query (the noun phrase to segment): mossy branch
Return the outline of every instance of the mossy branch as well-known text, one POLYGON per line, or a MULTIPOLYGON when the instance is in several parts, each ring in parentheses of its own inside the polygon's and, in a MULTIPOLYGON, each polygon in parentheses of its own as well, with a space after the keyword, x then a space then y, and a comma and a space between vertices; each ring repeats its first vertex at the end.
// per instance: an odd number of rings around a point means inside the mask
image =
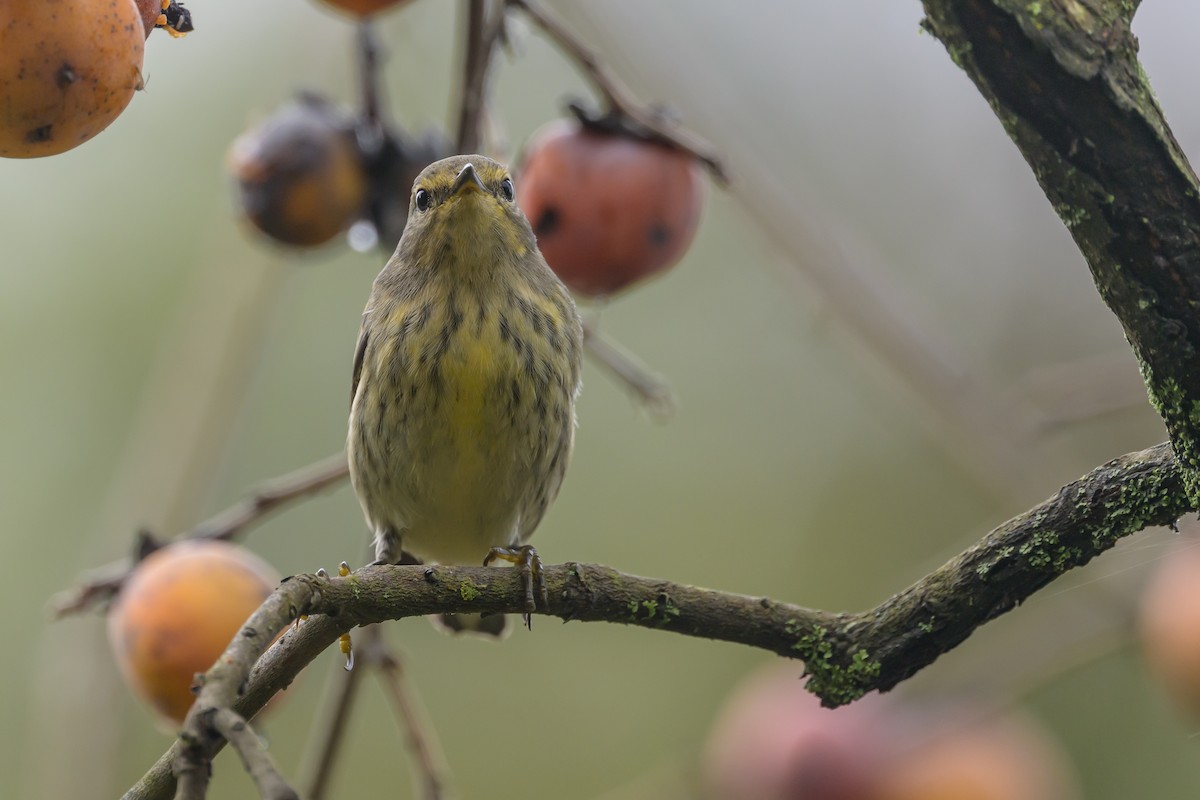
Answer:
POLYGON ((1129 27, 1138 3, 1124 0, 924 0, 924 27, 944 43, 950 55, 977 86, 1030 166, 1051 204, 1067 226, 1088 263, 1101 296, 1120 321, 1140 363, 1152 402, 1166 423, 1172 444, 1185 470, 1185 489, 1194 499, 1200 496, 1200 314, 1200 185, 1185 156, 1172 135, 1137 57, 1137 42, 1129 27))
MULTIPOLYGON (((1125 536, 1149 526, 1170 524, 1194 507, 1182 490, 1182 472, 1168 444, 1109 461, 1039 505, 999 527, 975 546, 876 608, 862 613, 829 613, 771 600, 628 575, 608 567, 573 563, 545 568, 550 604, 540 612, 569 621, 607 621, 748 645, 804 661, 809 687, 829 707, 848 703, 869 691, 890 689, 966 639, 977 627, 1009 610, 1066 571, 1081 566, 1125 536)), ((224 742, 205 724, 216 712, 230 707, 247 720, 344 632, 360 625, 441 612, 522 612, 524 595, 517 570, 480 567, 374 566, 339 579, 302 575, 285 581, 250 619, 207 677, 185 727, 186 748, 177 743, 125 797, 129 800, 159 800, 171 795, 174 769, 205 763, 224 742), (303 613, 311 616, 267 651, 273 635, 303 613)))

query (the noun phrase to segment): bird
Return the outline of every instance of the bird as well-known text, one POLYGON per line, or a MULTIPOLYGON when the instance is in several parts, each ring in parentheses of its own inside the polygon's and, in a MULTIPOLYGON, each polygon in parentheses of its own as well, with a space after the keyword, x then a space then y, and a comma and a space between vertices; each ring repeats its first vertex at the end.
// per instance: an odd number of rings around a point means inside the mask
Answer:
MULTIPOLYGON (((572 296, 541 256, 531 226, 517 205, 512 175, 505 166, 483 155, 459 155, 433 162, 418 175, 412 187, 408 220, 395 251, 374 282, 363 316, 354 357, 347 449, 351 480, 373 537, 376 564, 393 564, 405 560, 453 565, 488 564, 498 559, 519 564, 525 584, 525 622, 545 595, 539 555, 527 542, 558 493, 573 450, 582 368, 582 324, 572 296)), ((500 636, 506 628, 504 615, 442 615, 448 629, 500 636)))

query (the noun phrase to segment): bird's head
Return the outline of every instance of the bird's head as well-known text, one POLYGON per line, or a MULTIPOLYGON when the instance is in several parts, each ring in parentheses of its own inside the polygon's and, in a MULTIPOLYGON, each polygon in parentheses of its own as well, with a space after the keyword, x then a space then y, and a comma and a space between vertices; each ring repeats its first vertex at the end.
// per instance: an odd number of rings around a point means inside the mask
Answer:
POLYGON ((424 169, 414 182, 408 219, 401 246, 407 245, 419 261, 428 263, 449 254, 461 263, 483 262, 490 253, 505 252, 520 257, 537 247, 528 222, 515 203, 515 191, 511 175, 504 165, 482 155, 458 155, 435 162, 424 169))

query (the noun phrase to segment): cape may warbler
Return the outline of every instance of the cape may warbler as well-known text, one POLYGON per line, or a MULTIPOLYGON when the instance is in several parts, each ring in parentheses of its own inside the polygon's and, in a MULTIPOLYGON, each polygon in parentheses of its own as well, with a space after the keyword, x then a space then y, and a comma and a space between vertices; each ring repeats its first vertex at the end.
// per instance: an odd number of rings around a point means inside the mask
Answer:
MULTIPOLYGON (((535 551, 525 545, 559 490, 572 449, 581 366, 581 323, 570 295, 542 258, 529 223, 515 204, 512 179, 505 167, 481 155, 446 158, 427 167, 414 182, 408 221, 394 255, 376 279, 364 313, 354 364, 348 442, 351 479, 374 537, 377 563, 397 563, 403 551, 419 560, 451 564, 486 564, 496 557, 521 564, 526 576, 526 611, 535 609, 534 584, 542 575, 535 551)), ((468 615, 444 620, 453 628, 500 634, 505 623, 501 614, 481 620, 468 615)))

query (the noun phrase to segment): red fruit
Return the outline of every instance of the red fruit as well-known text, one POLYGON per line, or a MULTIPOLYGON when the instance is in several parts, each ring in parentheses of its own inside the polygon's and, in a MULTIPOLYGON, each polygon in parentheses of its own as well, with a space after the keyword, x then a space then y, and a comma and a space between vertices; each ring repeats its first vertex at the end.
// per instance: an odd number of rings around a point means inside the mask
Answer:
POLYGON ((99 133, 116 119, 142 85, 144 33, 138 9, 132 0, 5 0, 0 3, 0 157, 27 158, 54 155, 76 147, 99 133))
POLYGON ((257 609, 279 582, 279 577, 267 563, 245 549, 222 541, 184 540, 161 548, 143 559, 123 586, 108 614, 109 639, 121 671, 132 690, 169 721, 181 722, 195 699, 191 689, 195 674, 206 671, 222 653, 249 616, 257 609))
POLYGON ((517 191, 519 203, 534 229, 539 247, 551 267, 574 293, 589 297, 606 297, 675 264, 687 249, 697 230, 705 193, 699 165, 692 156, 657 143, 590 130, 576 121, 558 120, 543 127, 529 142, 521 158, 517 191))
POLYGON ((409 0, 321 0, 324 4, 338 10, 360 18, 370 16, 378 12, 394 6, 405 4, 409 0))
POLYGON ((1200 716, 1200 551, 1194 542, 1173 551, 1159 566, 1147 587, 1140 604, 1139 625, 1144 655, 1150 669, 1180 705, 1193 715, 1200 716))

